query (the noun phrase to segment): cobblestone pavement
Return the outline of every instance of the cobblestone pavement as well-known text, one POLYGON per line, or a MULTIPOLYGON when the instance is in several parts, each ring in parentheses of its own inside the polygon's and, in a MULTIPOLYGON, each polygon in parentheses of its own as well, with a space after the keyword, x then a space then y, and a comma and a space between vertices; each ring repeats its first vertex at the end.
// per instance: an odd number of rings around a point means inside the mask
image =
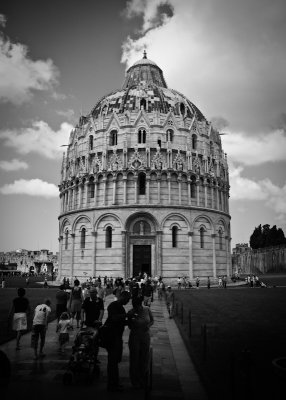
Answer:
MULTIPOLYGON (((100 366, 100 376, 88 385, 83 378, 69 385, 63 385, 63 376, 66 370, 76 332, 76 328, 70 335, 70 341, 65 355, 61 356, 57 351, 58 347, 56 329, 56 321, 49 323, 44 350, 47 356, 37 361, 33 361, 33 352, 30 346, 31 333, 28 333, 21 338, 21 350, 16 351, 15 339, 0 347, 7 355, 10 360, 12 368, 12 375, 6 398, 10 400, 18 399, 25 400, 32 400, 83 399, 87 396, 97 396, 103 400, 116 398, 133 399, 139 400, 148 398, 143 390, 133 389, 129 381, 128 340, 129 331, 126 327, 124 334, 124 349, 122 361, 119 365, 121 382, 124 387, 124 393, 111 393, 106 391, 107 374, 106 376, 107 354, 105 349, 100 348, 99 354, 100 366)), ((191 400, 200 400, 207 399, 205 391, 201 384, 175 323, 168 315, 164 301, 160 301, 156 298, 151 306, 155 322, 151 329, 152 337, 151 341, 153 352, 153 380, 152 390, 149 395, 150 399, 191 400)), ((105 309, 114 298, 111 294, 106 298, 105 309)), ((126 309, 131 307, 127 304, 126 309)))

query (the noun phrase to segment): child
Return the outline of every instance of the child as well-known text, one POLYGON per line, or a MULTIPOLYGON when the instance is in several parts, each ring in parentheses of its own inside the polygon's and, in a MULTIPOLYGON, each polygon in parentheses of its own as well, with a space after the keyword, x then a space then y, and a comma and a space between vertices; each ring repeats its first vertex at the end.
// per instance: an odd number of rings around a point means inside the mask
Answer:
POLYGON ((67 312, 63 312, 60 317, 57 327, 57 332, 59 332, 59 352, 63 355, 65 350, 65 346, 69 341, 69 333, 68 331, 73 328, 72 327, 69 315, 67 312))

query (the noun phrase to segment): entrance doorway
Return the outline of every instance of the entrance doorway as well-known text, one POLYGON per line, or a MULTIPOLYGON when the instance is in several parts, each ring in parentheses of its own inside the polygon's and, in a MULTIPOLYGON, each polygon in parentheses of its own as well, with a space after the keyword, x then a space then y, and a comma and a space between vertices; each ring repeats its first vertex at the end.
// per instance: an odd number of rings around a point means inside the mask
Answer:
POLYGON ((151 245, 133 245, 133 276, 136 276, 140 274, 146 272, 150 277, 151 273, 151 245))

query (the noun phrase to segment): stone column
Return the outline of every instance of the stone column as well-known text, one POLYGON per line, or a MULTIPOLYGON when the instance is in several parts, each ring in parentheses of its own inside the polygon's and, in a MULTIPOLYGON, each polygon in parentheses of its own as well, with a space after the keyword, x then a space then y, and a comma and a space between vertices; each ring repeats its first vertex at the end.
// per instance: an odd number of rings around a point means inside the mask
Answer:
POLYGON ((157 182, 157 200, 158 204, 160 204, 161 198, 161 177, 158 177, 157 182))
POLYGON ((188 205, 191 205, 191 180, 188 176, 187 184, 188 190, 188 205))
POLYGON ((230 277, 230 265, 231 261, 230 248, 230 241, 228 236, 226 234, 225 239, 226 255, 226 264, 227 272, 226 270, 227 277, 230 277))
POLYGON ((200 204, 200 180, 197 180, 196 182, 196 186, 197 202, 197 206, 201 205, 200 204))
POLYGON ((96 231, 92 231, 91 234, 94 240, 93 241, 93 266, 92 270, 93 276, 96 276, 96 243, 97 233, 96 231))
POLYGON ((112 204, 116 204, 116 176, 113 176, 113 187, 112 200, 112 204))
POLYGON ((194 276, 193 275, 193 256, 192 241, 193 233, 191 230, 189 233, 188 231, 189 241, 189 276, 190 280, 192 280, 194 276))
POLYGON ((168 187, 168 204, 171 204, 171 177, 169 176, 167 177, 168 187))
POLYGON ((106 176, 104 176, 102 181, 103 183, 103 198, 102 205, 105 205, 106 203, 106 180, 107 180, 106 176))
POLYGON ((214 209, 214 187, 212 182, 211 191, 211 201, 212 209, 214 209))
POLYGON ((83 189, 83 185, 81 182, 79 185, 79 192, 78 207, 79 209, 82 208, 82 197, 83 189))
POLYGON ((182 181, 181 177, 178 177, 178 182, 179 196, 179 204, 180 206, 182 202, 181 199, 182 199, 181 194, 182 194, 181 187, 181 181, 182 181))
POLYGON ((217 199, 217 210, 220 210, 220 206, 219 195, 219 187, 220 186, 216 185, 216 189, 217 199))
POLYGON ((63 242, 63 237, 62 235, 58 237, 59 245, 59 275, 57 279, 60 280, 61 280, 62 274, 62 258, 63 248, 62 250, 63 242))
POLYGON ((127 204, 127 176, 123 176, 123 204, 127 204))
POLYGON ((122 265, 124 276, 125 277, 127 278, 131 276, 130 273, 130 271, 127 264, 126 259, 126 244, 127 232, 126 230, 122 230, 121 232, 122 242, 122 265))
POLYGON ((97 179, 95 180, 94 181, 94 186, 95 184, 94 189, 94 207, 98 206, 97 205, 97 197, 98 187, 98 183, 97 179))
POLYGON ((150 204, 150 176, 146 176, 146 200, 147 204, 150 204))
POLYGON ((216 245, 215 240, 216 234, 211 234, 212 239, 213 251, 213 277, 215 278, 217 277, 216 264, 216 245))
POLYGON ((205 206, 207 209, 207 196, 208 198, 207 194, 208 190, 207 191, 208 187, 207 183, 208 182, 204 181, 204 192, 205 200, 204 204, 205 202, 205 206))
POLYGON ((162 276, 162 236, 163 232, 159 230, 156 231, 157 247, 157 253, 155 259, 156 259, 156 263, 154 267, 154 270, 156 270, 158 275, 158 276, 162 276))
POLYGON ((74 272, 74 259, 75 243, 75 234, 73 233, 71 234, 72 242, 72 248, 71 263, 70 276, 70 280, 71 284, 73 282, 74 272))
POLYGON ((88 199, 89 201, 88 196, 89 182, 90 181, 86 180, 84 186, 84 192, 83 207, 87 208, 88 206, 88 199))

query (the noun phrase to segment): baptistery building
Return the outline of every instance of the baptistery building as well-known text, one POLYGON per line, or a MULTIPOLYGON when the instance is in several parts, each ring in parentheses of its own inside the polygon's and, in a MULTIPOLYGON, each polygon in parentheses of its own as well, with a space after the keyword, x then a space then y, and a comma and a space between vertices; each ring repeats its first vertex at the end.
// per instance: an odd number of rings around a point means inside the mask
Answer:
POLYGON ((220 135, 203 114, 186 96, 167 86, 162 70, 156 63, 148 59, 144 51, 144 57, 128 69, 121 89, 115 90, 98 100, 87 116, 81 116, 76 126, 71 132, 67 151, 64 155, 61 169, 59 231, 59 278, 64 277, 85 279, 90 276, 131 277, 145 271, 152 276, 162 276, 165 282, 172 282, 182 275, 192 279, 198 276, 215 278, 220 275, 229 275, 231 262, 230 243, 229 186, 227 157, 222 148, 220 135))

